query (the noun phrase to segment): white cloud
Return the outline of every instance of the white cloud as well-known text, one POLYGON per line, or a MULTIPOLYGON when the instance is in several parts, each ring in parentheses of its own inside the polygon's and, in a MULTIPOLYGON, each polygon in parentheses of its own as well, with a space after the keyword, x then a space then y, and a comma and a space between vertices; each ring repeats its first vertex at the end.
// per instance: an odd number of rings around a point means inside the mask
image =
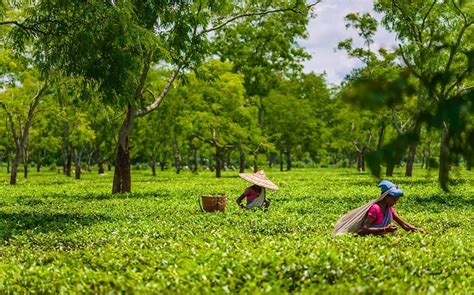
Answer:
MULTIPOLYGON (((344 18, 348 13, 355 12, 371 12, 378 20, 381 16, 376 14, 372 11, 373 0, 326 0, 316 6, 315 10, 317 17, 311 20, 308 27, 309 35, 308 39, 299 41, 299 44, 305 48, 311 54, 312 58, 304 63, 305 71, 310 72, 321 73, 326 72, 328 83, 339 84, 352 69, 361 66, 360 62, 354 59, 349 59, 344 51, 334 51, 339 42, 351 37, 354 39, 354 46, 361 46, 364 44, 353 29, 346 29, 344 18)), ((395 35, 382 28, 380 28, 375 37, 374 42, 374 48, 382 48, 393 49, 396 45, 395 35)))

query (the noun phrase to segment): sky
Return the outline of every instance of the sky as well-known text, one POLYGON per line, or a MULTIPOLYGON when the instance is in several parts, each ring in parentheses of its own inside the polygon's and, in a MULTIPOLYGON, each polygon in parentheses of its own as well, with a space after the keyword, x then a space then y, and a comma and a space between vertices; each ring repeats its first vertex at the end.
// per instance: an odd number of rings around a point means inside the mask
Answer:
MULTIPOLYGON (((309 34, 309 38, 298 43, 313 57, 304 63, 304 68, 305 72, 314 72, 318 74, 325 73, 328 83, 338 85, 351 70, 362 65, 357 59, 349 59, 345 51, 336 50, 338 42, 342 41, 348 38, 352 37, 354 41, 354 46, 359 47, 363 45, 362 41, 358 36, 355 30, 351 29, 346 29, 345 24, 344 17, 351 12, 370 12, 376 19, 380 20, 381 16, 373 12, 372 8, 373 4, 373 0, 324 0, 319 4, 315 8, 316 17, 311 20, 308 27, 309 34)), ((374 49, 381 48, 392 49, 397 47, 395 35, 380 27, 374 39, 374 49)))

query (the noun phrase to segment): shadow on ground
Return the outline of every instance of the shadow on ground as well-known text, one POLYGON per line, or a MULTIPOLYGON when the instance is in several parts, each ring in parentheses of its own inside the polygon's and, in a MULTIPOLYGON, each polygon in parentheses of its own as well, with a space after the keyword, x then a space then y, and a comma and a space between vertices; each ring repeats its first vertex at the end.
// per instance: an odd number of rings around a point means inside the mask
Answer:
POLYGON ((49 213, 27 212, 18 212, 12 213, 0 212, 0 239, 8 239, 11 237, 31 230, 37 232, 44 233, 53 231, 58 232, 70 232, 82 227, 86 227, 101 222, 110 220, 111 218, 103 215, 93 214, 61 213, 49 213))

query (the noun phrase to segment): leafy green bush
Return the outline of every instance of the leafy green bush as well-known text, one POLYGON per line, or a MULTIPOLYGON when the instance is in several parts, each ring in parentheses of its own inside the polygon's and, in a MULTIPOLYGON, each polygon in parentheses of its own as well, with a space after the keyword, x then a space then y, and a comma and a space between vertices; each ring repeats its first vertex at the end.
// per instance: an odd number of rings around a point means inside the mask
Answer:
POLYGON ((249 211, 239 209, 234 201, 248 184, 231 171, 224 172, 221 179, 214 178, 212 172, 190 173, 160 172, 153 178, 148 170, 133 171, 133 194, 111 195, 112 172, 106 175, 86 174, 78 181, 53 172, 31 173, 27 180, 20 177, 17 186, 7 186, 8 174, 0 173, 0 290, 4 293, 185 293, 323 293, 339 294, 348 293, 436 293, 473 294, 473 258, 472 218, 474 209, 474 173, 458 170, 451 194, 440 193, 434 175, 426 175, 426 170, 416 169, 414 178, 395 177, 391 179, 403 188, 406 194, 395 206, 399 214, 413 224, 424 227, 429 233, 425 235, 398 230, 394 235, 383 237, 332 237, 331 232, 334 224, 343 213, 368 201, 378 194, 377 179, 348 169, 316 169, 279 172, 276 168, 265 172, 280 187, 280 191, 267 193, 272 202, 268 211, 249 211), (226 213, 200 213, 197 199, 201 194, 214 191, 228 193, 226 213))

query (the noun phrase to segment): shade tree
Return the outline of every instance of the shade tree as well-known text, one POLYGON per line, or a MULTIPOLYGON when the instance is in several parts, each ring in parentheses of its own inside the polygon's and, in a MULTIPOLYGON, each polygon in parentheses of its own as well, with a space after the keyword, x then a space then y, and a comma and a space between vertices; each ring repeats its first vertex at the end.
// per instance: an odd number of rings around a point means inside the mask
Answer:
MULTIPOLYGON (((472 45, 472 41, 474 26, 474 6, 472 1, 457 0, 445 1, 430 1, 376 0, 374 8, 383 15, 382 22, 386 28, 396 33, 399 41, 399 55, 405 65, 417 79, 428 95, 425 103, 428 116, 423 115, 424 122, 429 125, 437 125, 441 133, 439 161, 439 181, 443 190, 448 191, 448 187, 450 164, 450 146, 462 132, 455 132, 451 125, 458 126, 459 120, 448 112, 452 109, 446 106, 456 103, 461 105, 470 103, 471 99, 456 99, 462 96, 464 91, 472 85, 465 84, 472 75, 474 68, 474 49, 472 45), (443 118, 440 122, 433 118, 443 118)), ((468 144, 466 148, 472 146, 468 144)))
POLYGON ((243 86, 243 79, 242 75, 232 72, 232 65, 228 63, 224 63, 217 60, 213 60, 198 68, 199 76, 191 75, 186 86, 188 90, 188 103, 192 105, 193 112, 189 114, 192 124, 192 136, 198 138, 204 143, 209 144, 214 150, 214 154, 216 177, 220 177, 223 164, 224 156, 229 150, 237 148, 239 144, 246 141, 252 130, 247 129, 249 121, 257 120, 256 115, 251 112, 245 104, 245 90, 243 86))
MULTIPOLYGON (((32 125, 39 104, 44 95, 47 93, 48 83, 47 77, 44 76, 33 67, 30 58, 26 56, 15 56, 12 52, 5 48, 3 48, 2 60, 3 72, 1 79, 8 82, 3 85, 4 91, 0 93, 0 107, 4 112, 7 122, 7 126, 10 135, 15 147, 15 155, 12 161, 10 184, 16 184, 17 177, 18 166, 22 158, 27 164, 27 149, 25 149, 28 143, 30 129, 32 125)), ((25 171, 25 177, 27 172, 25 171)))

